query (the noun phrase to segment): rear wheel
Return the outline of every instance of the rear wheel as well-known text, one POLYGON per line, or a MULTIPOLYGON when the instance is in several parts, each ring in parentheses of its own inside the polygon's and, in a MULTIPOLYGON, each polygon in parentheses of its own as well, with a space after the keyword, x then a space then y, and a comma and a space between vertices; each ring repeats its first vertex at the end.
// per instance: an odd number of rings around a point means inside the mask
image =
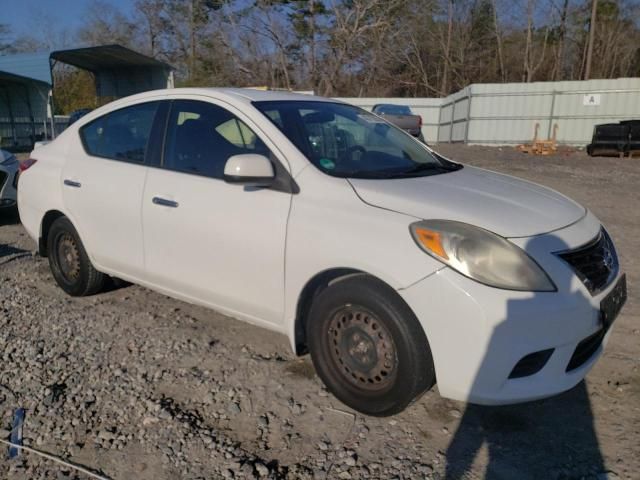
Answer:
POLYGON ((47 249, 51 271, 58 285, 68 294, 74 296, 85 296, 97 293, 103 288, 106 276, 94 268, 86 252, 77 232, 69 220, 65 217, 60 217, 51 225, 47 241, 47 249))
POLYGON ((314 365, 320 377, 334 395, 349 407, 369 415, 384 416, 400 412, 422 393, 435 383, 434 367, 428 341, 418 321, 413 313, 396 292, 377 279, 364 275, 357 275, 335 283, 319 294, 312 305, 307 326, 307 341, 314 365))

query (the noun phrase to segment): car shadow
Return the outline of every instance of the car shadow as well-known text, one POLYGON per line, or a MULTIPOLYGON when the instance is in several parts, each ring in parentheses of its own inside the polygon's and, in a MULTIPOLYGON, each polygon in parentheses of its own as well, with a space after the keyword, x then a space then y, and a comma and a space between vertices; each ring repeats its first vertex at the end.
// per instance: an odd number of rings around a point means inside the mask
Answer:
MULTIPOLYGON (((485 479, 564 479, 595 478, 606 470, 594 425, 594 416, 586 383, 582 380, 578 385, 563 394, 543 400, 514 405, 493 407, 468 404, 459 424, 446 451, 446 480, 466 478, 477 458, 487 453, 485 479)), ((502 350, 510 329, 505 320, 495 327, 471 390, 478 396, 487 382, 487 378, 482 378, 498 367, 500 354, 494 346, 500 343, 502 350)), ((510 300, 506 302, 506 317, 510 323, 533 307, 540 308, 541 300, 549 300, 548 293, 532 293, 530 298, 523 300, 510 300)), ((553 279, 559 291, 571 292, 566 305, 590 300, 575 285, 571 288, 573 275, 569 269, 563 269, 559 275, 555 269, 553 279)), ((524 248, 535 258, 535 252, 549 251, 549 242, 535 237, 524 248)), ((562 356, 553 357, 561 353, 562 347, 555 349, 545 366, 558 368, 563 373, 566 365, 562 356)), ((560 251, 568 248, 563 241, 554 236, 551 251, 560 251)), ((555 347, 552 330, 548 348, 555 347)), ((563 336, 559 325, 556 330, 557 337, 563 336)), ((574 345, 568 345, 569 357, 573 352, 574 345)), ((505 382, 518 382, 520 378, 505 382)), ((528 378, 533 380, 537 372, 528 378)), ((585 317, 585 322, 594 321, 585 317)), ((536 350, 540 350, 540 345, 536 344, 536 350)), ((542 322, 545 312, 541 311, 542 322)), ((544 366, 540 374, 545 372, 544 366)))
POLYGON ((8 209, 0 209, 0 227, 5 226, 16 225, 20 223, 19 215, 17 209, 13 208, 8 209))

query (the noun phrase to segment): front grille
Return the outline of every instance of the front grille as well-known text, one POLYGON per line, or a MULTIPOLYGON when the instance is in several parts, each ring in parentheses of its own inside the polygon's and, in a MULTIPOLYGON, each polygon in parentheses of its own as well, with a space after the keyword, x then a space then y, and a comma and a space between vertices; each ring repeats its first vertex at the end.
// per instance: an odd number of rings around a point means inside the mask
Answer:
POLYGON ((609 284, 616 276, 618 272, 619 266, 617 255, 611 239, 605 230, 602 228, 597 237, 586 245, 577 249, 556 253, 559 257, 569 264, 592 295, 597 294, 609 284))
POLYGON ((3 171, 0 171, 0 192, 4 186, 5 182, 7 178, 7 174, 3 171))
POLYGON ((602 343, 606 332, 604 327, 597 332, 581 341, 576 348, 566 368, 566 372, 569 372, 585 364, 596 352, 602 343))

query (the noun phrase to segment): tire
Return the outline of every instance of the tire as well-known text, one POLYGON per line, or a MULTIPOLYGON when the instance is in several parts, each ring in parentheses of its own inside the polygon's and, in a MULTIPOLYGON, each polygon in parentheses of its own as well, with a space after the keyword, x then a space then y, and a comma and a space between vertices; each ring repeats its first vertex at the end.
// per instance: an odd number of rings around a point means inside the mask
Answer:
POLYGON ((375 416, 388 416, 401 412, 420 395, 435 384, 435 372, 431 352, 427 338, 415 315, 397 293, 381 281, 365 274, 347 277, 329 286, 316 297, 310 309, 307 326, 307 342, 316 371, 329 390, 344 404, 364 414, 375 416))
POLYGON ((103 288, 106 276, 95 269, 90 260, 76 230, 66 217, 60 217, 51 225, 47 240, 47 249, 50 267, 54 278, 59 286, 68 294, 72 296, 86 296, 96 294, 103 288))

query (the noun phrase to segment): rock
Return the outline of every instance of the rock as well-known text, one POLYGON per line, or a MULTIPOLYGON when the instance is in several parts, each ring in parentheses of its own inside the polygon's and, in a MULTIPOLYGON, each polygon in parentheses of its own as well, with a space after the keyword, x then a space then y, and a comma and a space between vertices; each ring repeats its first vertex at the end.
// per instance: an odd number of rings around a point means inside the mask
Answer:
POLYGON ((255 464, 255 468, 257 472, 260 477, 265 477, 269 475, 269 470, 267 466, 260 462, 256 462, 255 464))
POLYGON ((357 459, 352 456, 350 456, 346 458, 344 462, 346 466, 352 467, 356 465, 357 463, 357 459))
POLYGON ((98 434, 98 438, 102 440, 108 441, 112 441, 115 440, 116 436, 112 433, 106 430, 101 430, 98 434))
POLYGON ((234 402, 231 402, 228 407, 228 411, 233 415, 237 415, 237 414, 241 413, 241 409, 238 403, 234 402))

